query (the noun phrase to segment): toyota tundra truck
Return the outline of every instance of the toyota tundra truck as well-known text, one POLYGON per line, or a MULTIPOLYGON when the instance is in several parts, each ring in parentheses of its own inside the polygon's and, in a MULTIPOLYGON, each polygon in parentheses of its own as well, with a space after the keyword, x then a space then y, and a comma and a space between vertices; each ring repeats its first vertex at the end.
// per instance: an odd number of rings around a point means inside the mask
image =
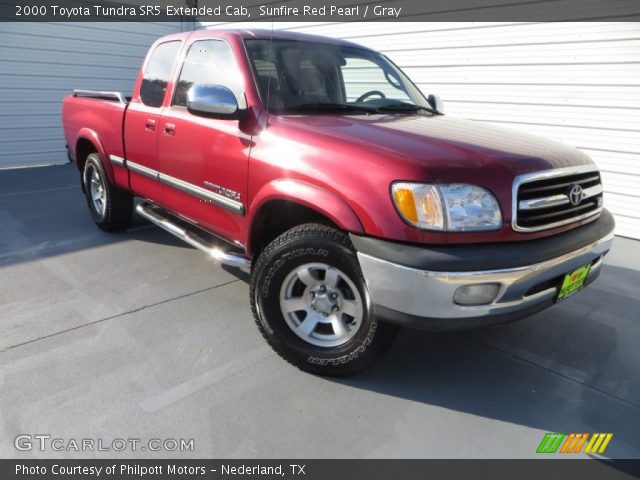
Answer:
POLYGON ((78 167, 90 214, 99 228, 110 232, 128 228, 134 212, 222 263, 250 271, 250 302, 255 321, 264 338, 280 356, 305 371, 327 375, 347 375, 362 370, 385 353, 400 326, 432 330, 468 329, 512 321, 532 314, 570 297, 596 279, 613 240, 614 220, 604 207, 600 172, 588 156, 574 148, 534 136, 444 115, 440 97, 424 93, 393 63, 379 52, 344 41, 295 33, 252 30, 205 30, 162 37, 151 46, 129 98, 118 92, 77 90, 64 99, 62 119, 69 155, 78 167))

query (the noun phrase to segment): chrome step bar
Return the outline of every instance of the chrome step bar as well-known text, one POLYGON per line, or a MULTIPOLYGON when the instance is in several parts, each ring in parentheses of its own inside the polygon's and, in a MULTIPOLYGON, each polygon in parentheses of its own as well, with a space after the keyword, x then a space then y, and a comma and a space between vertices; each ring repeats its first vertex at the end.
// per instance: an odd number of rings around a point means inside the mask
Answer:
POLYGON ((219 247, 201 237, 196 232, 188 230, 171 221, 168 217, 164 216, 151 204, 143 202, 136 206, 136 212, 142 217, 184 241, 190 245, 204 252, 216 261, 231 266, 241 268, 249 268, 251 263, 248 258, 238 255, 226 252, 219 247))

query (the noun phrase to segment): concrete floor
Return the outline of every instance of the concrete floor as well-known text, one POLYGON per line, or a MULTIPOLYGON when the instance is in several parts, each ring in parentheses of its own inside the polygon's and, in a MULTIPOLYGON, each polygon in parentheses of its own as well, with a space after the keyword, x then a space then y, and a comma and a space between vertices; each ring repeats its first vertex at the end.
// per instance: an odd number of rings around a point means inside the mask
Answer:
POLYGON ((79 188, 77 172, 70 166, 0 171, 0 458, 39 457, 115 457, 117 453, 18 452, 12 443, 18 434, 44 433, 65 439, 92 438, 194 438, 194 453, 125 452, 121 456, 214 458, 435 457, 509 458, 532 457, 545 432, 614 432, 605 457, 640 459, 640 242, 617 237, 600 279, 583 293, 534 317, 509 326, 455 334, 437 334, 403 331, 387 357, 373 369, 352 379, 334 380, 304 374, 275 356, 261 338, 251 319, 246 278, 207 262, 202 254, 152 226, 140 225, 123 234, 104 234, 92 224, 79 188))

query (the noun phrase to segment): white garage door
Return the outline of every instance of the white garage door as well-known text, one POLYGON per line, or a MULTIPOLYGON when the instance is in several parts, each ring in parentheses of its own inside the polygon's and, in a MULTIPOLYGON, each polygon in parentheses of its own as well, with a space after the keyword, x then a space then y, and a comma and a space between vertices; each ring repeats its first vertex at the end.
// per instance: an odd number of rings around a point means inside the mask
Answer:
POLYGON ((602 170, 605 190, 605 205, 617 216, 617 234, 640 239, 640 23, 537 23, 533 24, 479 23, 397 23, 306 24, 296 23, 275 23, 274 27, 343 38, 382 51, 403 68, 425 93, 437 93, 444 99, 447 114, 493 123, 559 140, 578 147, 592 157, 602 170))
POLYGON ((0 168, 62 163, 67 161, 60 117, 62 98, 74 89, 116 90, 130 94, 137 72, 149 46, 160 36, 192 28, 192 22, 183 23, 32 23, 0 22, 0 118, 2 125, 0 132, 0 168))

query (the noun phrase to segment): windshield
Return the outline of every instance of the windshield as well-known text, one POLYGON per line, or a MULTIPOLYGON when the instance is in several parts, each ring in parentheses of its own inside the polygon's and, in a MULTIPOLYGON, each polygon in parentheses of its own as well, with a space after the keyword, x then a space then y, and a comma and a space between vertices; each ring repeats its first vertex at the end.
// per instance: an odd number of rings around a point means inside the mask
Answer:
POLYGON ((246 40, 247 52, 252 65, 261 98, 271 111, 287 113, 301 110, 325 112, 329 110, 353 113, 382 112, 387 113, 402 113, 433 110, 426 99, 404 74, 381 54, 361 48, 291 40, 246 40))

